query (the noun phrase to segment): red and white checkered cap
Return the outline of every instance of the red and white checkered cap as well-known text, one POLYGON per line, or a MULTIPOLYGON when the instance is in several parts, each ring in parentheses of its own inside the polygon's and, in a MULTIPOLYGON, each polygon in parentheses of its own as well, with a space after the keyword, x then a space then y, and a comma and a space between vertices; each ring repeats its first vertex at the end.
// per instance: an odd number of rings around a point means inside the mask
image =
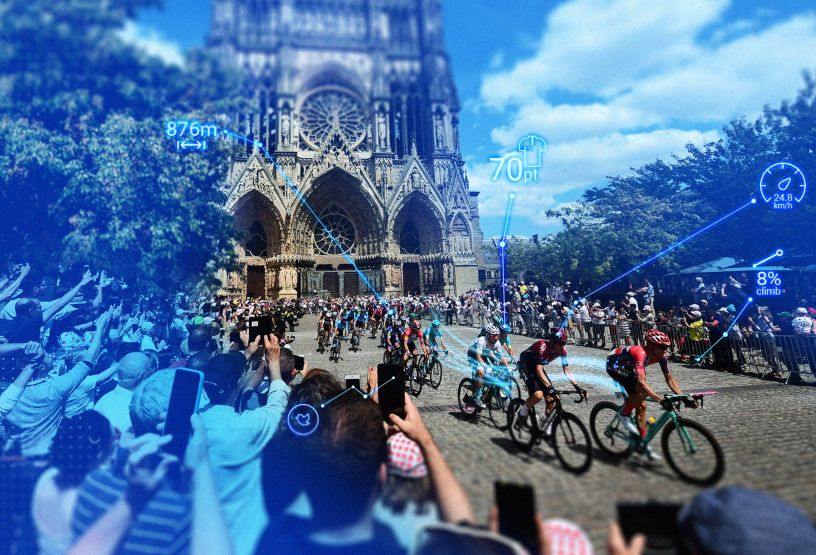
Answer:
POLYGON ((423 478, 428 475, 428 470, 425 464, 422 452, 418 444, 406 436, 401 431, 388 438, 387 442, 388 452, 388 473, 405 478, 416 479, 423 478))
POLYGON ((575 524, 569 521, 561 519, 548 519, 544 521, 545 532, 550 555, 593 555, 594 553, 591 542, 585 532, 575 524))

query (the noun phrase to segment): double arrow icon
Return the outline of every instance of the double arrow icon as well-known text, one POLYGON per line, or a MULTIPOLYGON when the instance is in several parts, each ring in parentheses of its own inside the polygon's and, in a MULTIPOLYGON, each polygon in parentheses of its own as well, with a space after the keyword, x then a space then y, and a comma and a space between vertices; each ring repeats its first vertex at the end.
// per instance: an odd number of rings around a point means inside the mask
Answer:
POLYGON ((177 149, 178 150, 192 149, 197 150, 207 150, 207 141, 188 142, 185 140, 176 141, 177 149))

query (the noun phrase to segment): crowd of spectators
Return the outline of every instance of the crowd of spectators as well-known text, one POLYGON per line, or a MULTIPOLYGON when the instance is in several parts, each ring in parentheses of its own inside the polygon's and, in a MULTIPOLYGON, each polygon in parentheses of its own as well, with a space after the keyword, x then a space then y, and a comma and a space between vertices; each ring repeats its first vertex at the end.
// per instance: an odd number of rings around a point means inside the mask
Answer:
MULTIPOLYGON (((28 266, 16 266, 0 283, 0 433, 4 484, 15 484, 3 501, 1 535, 20 551, 53 554, 157 553, 236 554, 266 553, 385 554, 416 553, 523 553, 523 546, 499 534, 496 510, 485 526, 477 524, 468 496, 449 467, 417 409, 406 395, 404 414, 383 417, 375 397, 338 396, 345 388, 331 372, 309 366, 297 371, 291 333, 301 313, 313 311, 318 301, 230 301, 180 293, 167 299, 142 296, 124 283, 86 268, 74 277, 67 271, 51 281, 33 276, 28 266), (179 367, 202 371, 204 378, 200 409, 191 419, 193 434, 182 458, 163 449, 172 438, 163 432, 173 383, 179 367), (319 428, 307 438, 294 433, 285 421, 289 410, 302 403, 321 408, 319 428), (273 317, 272 333, 252 339, 246 321, 262 313, 273 317)), ((540 553, 592 553, 587 536, 570 522, 537 519, 540 553)), ((643 537, 626 542, 616 524, 610 525, 609 553, 641 553, 643 537)), ((479 291, 462 300, 491 305, 495 312, 498 296, 479 291)), ((423 299, 424 307, 446 309, 446 298, 423 299)), ((540 303, 534 285, 520 295, 540 303)), ((701 533, 694 538, 702 546, 718 541, 701 533)), ((376 371, 369 370, 369 393, 376 384, 376 371)))

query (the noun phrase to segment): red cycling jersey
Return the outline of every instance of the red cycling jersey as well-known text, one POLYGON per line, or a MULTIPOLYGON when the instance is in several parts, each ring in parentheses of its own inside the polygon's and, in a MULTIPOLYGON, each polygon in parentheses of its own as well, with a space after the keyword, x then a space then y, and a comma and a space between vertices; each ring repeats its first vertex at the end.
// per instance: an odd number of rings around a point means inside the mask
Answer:
POLYGON ((423 336, 421 329, 412 329, 410 326, 405 329, 404 338, 410 340, 412 335, 416 337, 420 340, 422 340, 423 336))
POLYGON ((562 362, 566 367, 567 350, 563 345, 560 350, 552 348, 548 341, 540 340, 532 344, 527 350, 535 355, 536 359, 536 364, 547 365, 555 359, 562 356, 562 362))
POLYGON ((649 359, 645 350, 642 346, 632 346, 630 347, 618 347, 610 353, 610 356, 615 355, 622 357, 621 363, 625 366, 633 365, 635 371, 637 375, 645 375, 645 367, 652 364, 659 363, 661 369, 665 375, 670 375, 670 371, 667 358, 665 355, 657 359, 649 359), (627 357, 629 360, 622 360, 627 357))

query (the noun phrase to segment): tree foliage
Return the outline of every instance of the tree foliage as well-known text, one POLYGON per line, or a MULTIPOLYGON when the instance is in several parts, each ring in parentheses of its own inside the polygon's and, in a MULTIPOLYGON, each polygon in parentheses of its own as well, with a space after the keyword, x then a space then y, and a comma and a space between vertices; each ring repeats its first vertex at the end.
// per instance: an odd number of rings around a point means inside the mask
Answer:
POLYGON ((85 261, 112 274, 164 288, 211 275, 219 261, 228 261, 234 232, 222 207, 229 152, 213 140, 205 152, 178 153, 164 136, 164 120, 185 119, 226 122, 226 115, 240 109, 240 92, 244 85, 241 74, 205 50, 190 51, 183 67, 168 65, 124 43, 117 33, 139 8, 159 4, 154 0, 69 0, 58 2, 42 0, 8 0, 0 4, 0 219, 0 257, 32 262, 41 267, 85 261))
POLYGON ((758 194, 758 180, 765 168, 779 161, 795 162, 807 176, 816 176, 813 153, 816 148, 816 84, 810 74, 804 74, 805 85, 794 102, 784 102, 777 108, 766 107, 757 121, 735 120, 724 128, 723 138, 700 147, 689 144, 685 156, 675 156, 669 161, 658 160, 635 170, 629 176, 610 177, 605 185, 586 191, 580 203, 548 214, 561 220, 564 230, 544 238, 538 244, 511 242, 508 258, 511 273, 524 271, 526 276, 546 282, 562 282, 568 279, 587 287, 598 286, 618 276, 744 204, 754 195, 758 204, 747 208, 643 267, 642 272, 656 277, 680 268, 726 256, 753 262, 784 246, 787 261, 799 256, 803 261, 813 263, 814 245, 812 225, 816 211, 812 192, 792 211, 771 210, 758 194))

